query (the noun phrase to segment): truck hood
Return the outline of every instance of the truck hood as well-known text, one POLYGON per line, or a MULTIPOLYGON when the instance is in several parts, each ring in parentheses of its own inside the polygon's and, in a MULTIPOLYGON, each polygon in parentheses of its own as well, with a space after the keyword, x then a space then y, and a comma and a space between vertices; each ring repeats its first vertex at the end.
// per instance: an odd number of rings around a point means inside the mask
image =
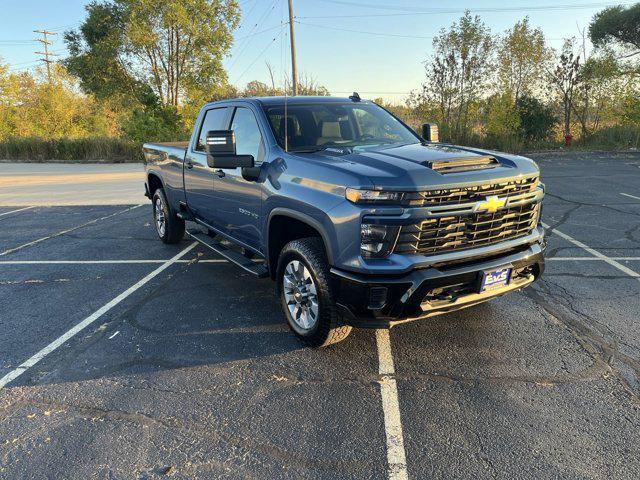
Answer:
POLYGON ((306 158, 328 164, 333 168, 348 170, 350 173, 366 177, 373 183, 376 189, 385 189, 410 191, 432 188, 470 185, 486 181, 507 180, 519 177, 528 177, 538 174, 538 167, 532 160, 515 155, 445 144, 412 144, 406 145, 356 150, 352 151, 336 149, 330 149, 309 154, 303 154, 306 158), (471 159, 490 156, 498 160, 494 167, 480 170, 471 170, 452 173, 445 173, 434 170, 431 166, 433 162, 464 158, 471 159))

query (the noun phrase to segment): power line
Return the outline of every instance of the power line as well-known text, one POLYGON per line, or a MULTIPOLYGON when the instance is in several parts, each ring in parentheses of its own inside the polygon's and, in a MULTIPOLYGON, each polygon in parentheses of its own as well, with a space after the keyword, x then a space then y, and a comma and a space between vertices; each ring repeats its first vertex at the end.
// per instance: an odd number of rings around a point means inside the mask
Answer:
POLYGON ((357 30, 344 28, 303 22, 296 20, 296 23, 303 25, 345 32, 365 34, 387 37, 414 38, 412 39, 433 39, 433 36, 426 36, 410 35, 387 33, 376 32, 357 30))
POLYGON ((42 61, 46 64, 48 80, 49 84, 53 83, 52 82, 50 64, 54 62, 48 57, 54 56, 58 56, 58 54, 49 51, 49 46, 53 44, 48 39, 49 35, 53 36, 57 35, 57 33, 45 30, 35 30, 32 32, 41 34, 44 37, 36 40, 42 44, 44 48, 44 52, 34 52, 39 55, 43 55, 44 58, 39 60, 42 61))
POLYGON ((235 41, 242 40, 261 34, 270 31, 274 30, 281 27, 281 24, 277 25, 275 25, 271 27, 255 32, 252 34, 247 35, 235 38, 235 41))
POLYGON ((281 30, 265 47, 260 53, 246 68, 236 79, 237 83, 249 70, 266 52, 281 35, 282 35, 283 31, 281 30))
MULTIPOLYGON (((297 23, 301 25, 309 26, 337 31, 342 31, 352 33, 364 34, 385 37, 395 37, 399 38, 420 39, 432 39, 436 36, 430 36, 408 35, 403 34, 387 33, 368 31, 359 30, 333 26, 323 25, 313 23, 303 22, 296 20, 296 24, 297 23)), ((565 38, 550 37, 546 40, 564 40, 565 38)))
POLYGON ((395 11, 401 10, 401 13, 395 13, 391 12, 383 13, 336 15, 302 16, 296 18, 305 19, 338 18, 361 18, 382 17, 397 16, 430 15, 460 13, 468 11, 474 13, 520 12, 529 11, 548 11, 571 10, 595 8, 599 8, 618 5, 629 5, 635 2, 606 2, 583 4, 568 4, 535 6, 513 7, 494 7, 459 9, 434 9, 414 11, 407 11, 407 7, 382 6, 378 4, 365 4, 353 2, 343 2, 336 0, 321 0, 327 2, 336 3, 363 8, 383 8, 395 11))
POLYGON ((259 18, 257 22, 251 27, 247 36, 245 36, 246 41, 242 43, 242 45, 228 69, 231 70, 235 65, 239 59, 251 42, 251 38, 253 37, 255 28, 266 20, 275 7, 277 0, 273 0, 273 1, 262 14, 259 18))

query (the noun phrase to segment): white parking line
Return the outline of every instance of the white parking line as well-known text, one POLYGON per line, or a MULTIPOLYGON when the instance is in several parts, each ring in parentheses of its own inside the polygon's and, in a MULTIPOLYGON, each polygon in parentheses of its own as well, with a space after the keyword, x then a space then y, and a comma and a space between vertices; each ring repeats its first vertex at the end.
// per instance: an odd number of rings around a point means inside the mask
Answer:
POLYGON ((194 242, 171 259, 167 261, 147 275, 135 284, 126 290, 62 335, 0 379, 0 389, 4 388, 7 384, 17 378, 44 358, 98 319, 107 312, 169 267, 174 264, 183 256, 193 249, 198 244, 194 242))
MULTIPOLYGON (((589 253, 630 276, 639 280, 640 280, 640 274, 601 253, 594 249, 566 234, 553 228, 552 232, 562 238, 585 250, 589 253)), ((552 229, 549 225, 543 222, 543 226, 548 229, 552 229)))
MULTIPOLYGON (((107 265, 112 264, 160 264, 169 260, 161 259, 139 260, 133 259, 131 260, 58 260, 26 261, 0 261, 0 266, 3 265, 80 265, 103 264, 107 265)), ((194 263, 228 263, 228 261, 224 259, 207 259, 203 260, 198 260, 194 263)), ((173 263, 188 263, 194 260, 178 260, 173 263)))
POLYGON ((0 256, 3 256, 14 252, 24 248, 30 246, 37 244, 46 240, 60 236, 71 232, 89 225, 94 224, 98 222, 132 210, 140 207, 145 204, 140 204, 112 214, 96 219, 92 220, 81 225, 64 230, 49 236, 44 237, 10 249, 3 251, 0 256))
POLYGON ((30 206, 22 208, 7 212, 1 213, 0 216, 1 217, 15 213, 35 208, 34 206, 30 206))
POLYGON ((390 480, 407 480, 408 476, 400 412, 397 385, 390 341, 389 331, 385 329, 376 330, 376 336, 379 364, 379 373, 382 377, 380 383, 387 447, 388 476, 390 480))
POLYGON ((638 200, 640 200, 640 197, 639 197, 625 193, 621 193, 623 192, 619 193, 624 196, 638 200))
MULTIPOLYGON (((546 261, 604 261, 604 259, 596 257, 549 257, 544 259, 546 261)), ((622 261, 640 261, 640 257, 607 257, 611 260, 622 261)))

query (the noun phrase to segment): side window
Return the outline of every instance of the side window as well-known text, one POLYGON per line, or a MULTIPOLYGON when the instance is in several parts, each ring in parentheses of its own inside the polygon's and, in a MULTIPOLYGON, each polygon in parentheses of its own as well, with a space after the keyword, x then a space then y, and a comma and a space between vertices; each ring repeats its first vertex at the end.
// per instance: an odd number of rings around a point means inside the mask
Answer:
POLYGON ((196 151, 201 152, 205 152, 206 138, 207 133, 212 130, 222 130, 227 128, 224 122, 228 108, 224 107, 222 108, 208 110, 205 114, 199 134, 198 141, 196 147, 196 151))
POLYGON ((231 128, 234 132, 236 140, 236 151, 238 155, 253 155, 256 164, 262 163, 264 155, 264 149, 261 135, 257 121, 252 111, 246 108, 238 107, 235 112, 231 128))

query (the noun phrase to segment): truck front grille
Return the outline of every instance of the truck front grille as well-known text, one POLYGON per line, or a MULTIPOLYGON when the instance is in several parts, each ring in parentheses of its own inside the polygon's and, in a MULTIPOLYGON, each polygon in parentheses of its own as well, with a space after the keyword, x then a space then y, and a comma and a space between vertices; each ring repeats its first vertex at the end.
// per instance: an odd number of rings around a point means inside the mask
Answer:
POLYGON ((438 205, 457 204, 472 202, 483 200, 488 196, 496 195, 500 197, 516 195, 527 193, 534 190, 538 182, 537 176, 533 177, 499 183, 457 188, 405 193, 403 197, 403 204, 407 207, 418 207, 438 205))
POLYGON ((419 224, 405 226, 401 228, 394 252, 401 254, 413 254, 430 255, 491 245, 502 241, 515 239, 529 234, 537 223, 540 203, 529 203, 522 205, 514 206, 492 213, 474 213, 462 215, 453 215, 426 219, 419 224))

